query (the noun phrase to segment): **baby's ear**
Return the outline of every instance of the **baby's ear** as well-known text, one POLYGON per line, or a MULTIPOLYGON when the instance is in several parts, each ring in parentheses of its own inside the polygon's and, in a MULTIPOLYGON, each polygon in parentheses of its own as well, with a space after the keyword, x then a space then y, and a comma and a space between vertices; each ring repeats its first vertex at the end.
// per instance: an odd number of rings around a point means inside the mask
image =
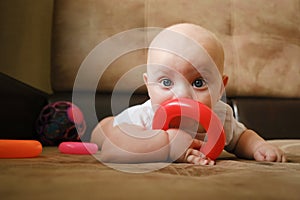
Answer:
POLYGON ((148 80, 147 73, 143 73, 143 78, 144 82, 146 85, 147 87, 148 80))
POLYGON ((223 83, 221 87, 220 94, 222 96, 225 90, 225 88, 228 82, 229 77, 225 75, 222 76, 222 81, 223 83))
POLYGON ((225 75, 223 75, 222 78, 224 88, 225 88, 228 82, 229 77, 225 75))

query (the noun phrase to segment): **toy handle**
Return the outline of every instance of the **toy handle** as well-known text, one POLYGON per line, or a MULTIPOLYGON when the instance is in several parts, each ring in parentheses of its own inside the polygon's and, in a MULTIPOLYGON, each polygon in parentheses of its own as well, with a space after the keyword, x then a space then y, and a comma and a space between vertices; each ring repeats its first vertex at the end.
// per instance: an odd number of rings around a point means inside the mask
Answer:
POLYGON ((207 157, 214 160, 220 155, 224 148, 225 144, 225 133, 222 124, 219 119, 212 110, 205 105, 199 102, 195 101, 191 99, 183 98, 178 98, 180 99, 175 99, 165 102, 159 107, 155 113, 153 120, 152 129, 160 129, 167 130, 172 119, 176 117, 183 116, 193 119, 199 122, 207 132, 207 141, 201 146, 200 151, 207 157))

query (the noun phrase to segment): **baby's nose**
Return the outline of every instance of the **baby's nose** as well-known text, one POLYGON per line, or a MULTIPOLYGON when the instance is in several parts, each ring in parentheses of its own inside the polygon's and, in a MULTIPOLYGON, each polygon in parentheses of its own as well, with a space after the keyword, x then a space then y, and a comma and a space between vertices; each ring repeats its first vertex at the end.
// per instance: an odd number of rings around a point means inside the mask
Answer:
POLYGON ((193 97, 192 92, 191 92, 189 87, 185 86, 181 86, 177 88, 176 89, 176 90, 174 94, 174 98, 186 98, 193 99, 193 97))

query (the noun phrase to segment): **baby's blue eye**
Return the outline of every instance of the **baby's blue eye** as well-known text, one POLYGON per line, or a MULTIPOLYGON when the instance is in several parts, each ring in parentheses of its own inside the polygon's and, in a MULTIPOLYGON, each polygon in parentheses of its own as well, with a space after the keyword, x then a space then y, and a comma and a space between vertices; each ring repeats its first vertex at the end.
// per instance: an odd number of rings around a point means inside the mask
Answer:
POLYGON ((163 79, 162 81, 161 79, 161 83, 164 87, 168 87, 172 86, 173 82, 169 79, 163 79))
POLYGON ((199 79, 197 79, 192 83, 193 87, 198 88, 200 88, 206 85, 205 81, 201 78, 199 79))

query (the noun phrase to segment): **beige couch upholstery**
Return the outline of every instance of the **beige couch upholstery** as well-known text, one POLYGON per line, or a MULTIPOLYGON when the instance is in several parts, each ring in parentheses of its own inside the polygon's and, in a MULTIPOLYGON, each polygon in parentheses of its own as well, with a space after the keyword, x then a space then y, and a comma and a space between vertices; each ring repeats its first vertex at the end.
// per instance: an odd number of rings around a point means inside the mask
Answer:
MULTIPOLYGON (((54 7, 53 43, 52 56, 52 85, 54 91, 68 91, 72 90, 77 71, 85 58, 98 44, 119 33, 136 28, 147 27, 165 27, 176 23, 187 22, 198 24, 214 32, 224 45, 226 57, 225 73, 229 75, 229 83, 226 91, 228 96, 257 96, 280 97, 300 97, 300 69, 299 65, 300 61, 300 11, 300 0, 288 0, 284 2, 280 0, 265 1, 253 0, 248 1, 232 0, 162 0, 137 0, 133 1, 127 0, 98 1, 88 0, 56 0, 54 7)), ((99 68, 107 68, 98 85, 98 91, 113 91, 115 83, 127 72, 134 67, 146 63, 146 56, 145 49, 128 53, 119 57, 108 67, 99 62, 99 68)), ((142 83, 141 71, 138 70, 131 74, 133 80, 139 78, 142 83)), ((123 90, 134 90, 135 85, 129 84, 123 90)), ((145 92, 145 87, 140 91, 145 92)))

